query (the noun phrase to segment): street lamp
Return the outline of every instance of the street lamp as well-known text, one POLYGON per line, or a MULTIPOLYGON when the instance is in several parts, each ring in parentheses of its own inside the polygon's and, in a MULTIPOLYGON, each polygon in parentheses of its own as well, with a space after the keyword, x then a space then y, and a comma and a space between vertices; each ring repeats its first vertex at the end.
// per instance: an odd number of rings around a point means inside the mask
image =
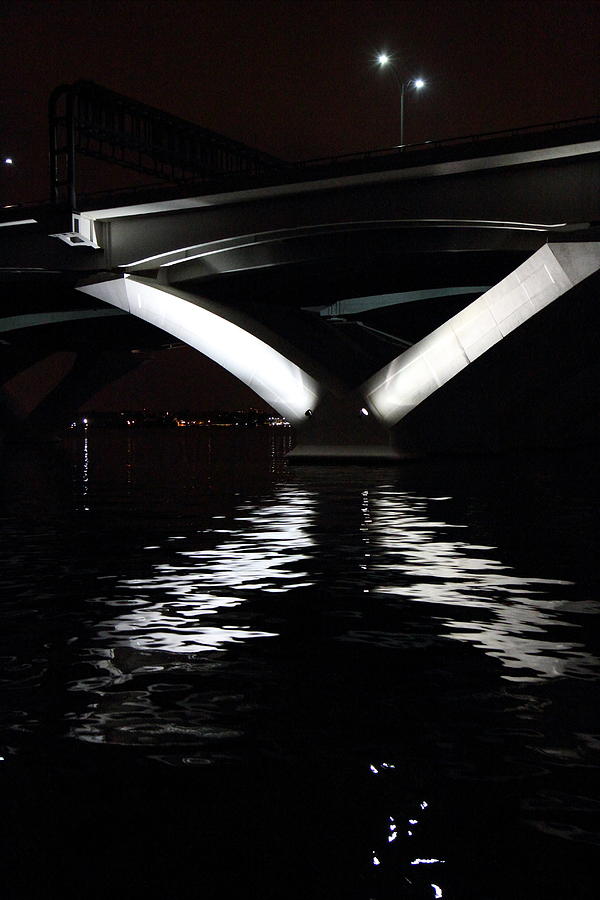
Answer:
POLYGON ((404 104, 405 92, 407 88, 412 88, 416 90, 422 89, 425 85, 425 81, 421 78, 411 78, 403 81, 400 76, 392 58, 384 52, 377 55, 377 62, 381 68, 390 67, 393 72, 399 87, 401 96, 400 115, 400 144, 404 147, 404 104))

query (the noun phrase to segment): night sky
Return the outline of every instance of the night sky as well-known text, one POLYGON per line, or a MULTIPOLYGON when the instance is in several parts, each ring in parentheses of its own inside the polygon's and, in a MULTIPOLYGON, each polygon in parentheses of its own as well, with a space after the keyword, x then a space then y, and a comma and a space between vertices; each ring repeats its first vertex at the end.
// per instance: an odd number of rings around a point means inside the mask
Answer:
POLYGON ((380 48, 393 53, 402 77, 423 76, 428 87, 406 101, 406 142, 443 138, 600 114, 600 2, 570 0, 507 0, 447 0, 163 0, 5 0, 0 8, 0 153, 14 157, 15 165, 1 170, 2 203, 44 200, 47 196, 47 98, 54 86, 86 78, 286 159, 301 159, 394 145, 399 142, 399 91, 390 71, 378 70, 373 59, 380 48))

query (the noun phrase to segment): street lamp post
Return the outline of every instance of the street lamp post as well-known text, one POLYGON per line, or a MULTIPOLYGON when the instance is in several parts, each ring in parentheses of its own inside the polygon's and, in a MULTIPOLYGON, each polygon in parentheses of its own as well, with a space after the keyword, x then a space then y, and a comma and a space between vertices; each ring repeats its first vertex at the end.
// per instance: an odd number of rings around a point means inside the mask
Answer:
POLYGON ((425 86, 425 81, 421 78, 411 78, 403 81, 400 76, 396 67, 391 57, 385 53, 380 53, 376 59, 380 67, 390 67, 394 74, 400 91, 400 145, 404 147, 404 105, 406 88, 410 87, 419 90, 425 86))

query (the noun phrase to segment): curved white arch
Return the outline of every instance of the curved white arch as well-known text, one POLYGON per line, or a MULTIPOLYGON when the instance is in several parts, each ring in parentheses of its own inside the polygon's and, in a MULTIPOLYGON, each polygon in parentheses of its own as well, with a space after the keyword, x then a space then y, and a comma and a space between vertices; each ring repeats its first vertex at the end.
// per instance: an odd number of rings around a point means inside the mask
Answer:
POLYGON ((201 299, 177 290, 160 286, 146 279, 126 277, 81 286, 77 289, 136 316, 165 331, 211 358, 241 380, 292 423, 304 422, 306 412, 317 405, 322 391, 316 379, 265 341, 239 326, 204 307, 201 299))
POLYGON ((401 354, 369 379, 362 388, 370 407, 386 425, 393 426, 430 395, 521 324, 581 281, 600 269, 600 242, 574 242, 557 244, 546 244, 504 279, 434 331, 401 354))
POLYGON ((405 230, 420 229, 425 230, 443 229, 466 230, 473 229, 545 232, 566 228, 567 222, 551 223, 540 223, 496 220, 424 218, 420 219, 397 219, 370 219, 351 221, 330 222, 253 232, 185 246, 121 264, 117 267, 131 274, 140 273, 150 270, 175 266, 185 261, 204 259, 238 249, 314 236, 377 230, 405 230))

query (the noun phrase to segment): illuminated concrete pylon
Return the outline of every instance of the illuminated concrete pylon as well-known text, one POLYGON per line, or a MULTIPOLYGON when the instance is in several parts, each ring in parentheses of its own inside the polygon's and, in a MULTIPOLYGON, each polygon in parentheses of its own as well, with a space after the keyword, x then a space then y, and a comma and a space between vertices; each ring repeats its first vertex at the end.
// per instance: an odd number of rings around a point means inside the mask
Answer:
POLYGON ((523 323, 566 292, 600 269, 600 242, 573 242, 544 245, 509 275, 437 329, 405 351, 367 380, 362 389, 369 408, 388 427, 393 426, 430 395, 523 323))
MULTIPOLYGON (((82 285, 78 290, 141 318, 198 350, 239 378, 297 428, 299 439, 292 455, 304 458, 341 457, 396 458, 398 454, 392 446, 389 430, 365 408, 361 393, 349 390, 341 379, 258 322, 238 310, 140 276, 124 276, 82 285)), ((323 321, 315 317, 314 327, 316 337, 323 327, 323 321)))
POLYGON ((161 286, 149 279, 127 276, 80 286, 79 290, 130 313, 158 327, 212 359, 240 379, 293 424, 302 423, 318 404, 325 389, 317 379, 276 347, 277 337, 250 320, 246 320, 243 327, 230 319, 229 312, 216 304, 172 288, 161 286))

